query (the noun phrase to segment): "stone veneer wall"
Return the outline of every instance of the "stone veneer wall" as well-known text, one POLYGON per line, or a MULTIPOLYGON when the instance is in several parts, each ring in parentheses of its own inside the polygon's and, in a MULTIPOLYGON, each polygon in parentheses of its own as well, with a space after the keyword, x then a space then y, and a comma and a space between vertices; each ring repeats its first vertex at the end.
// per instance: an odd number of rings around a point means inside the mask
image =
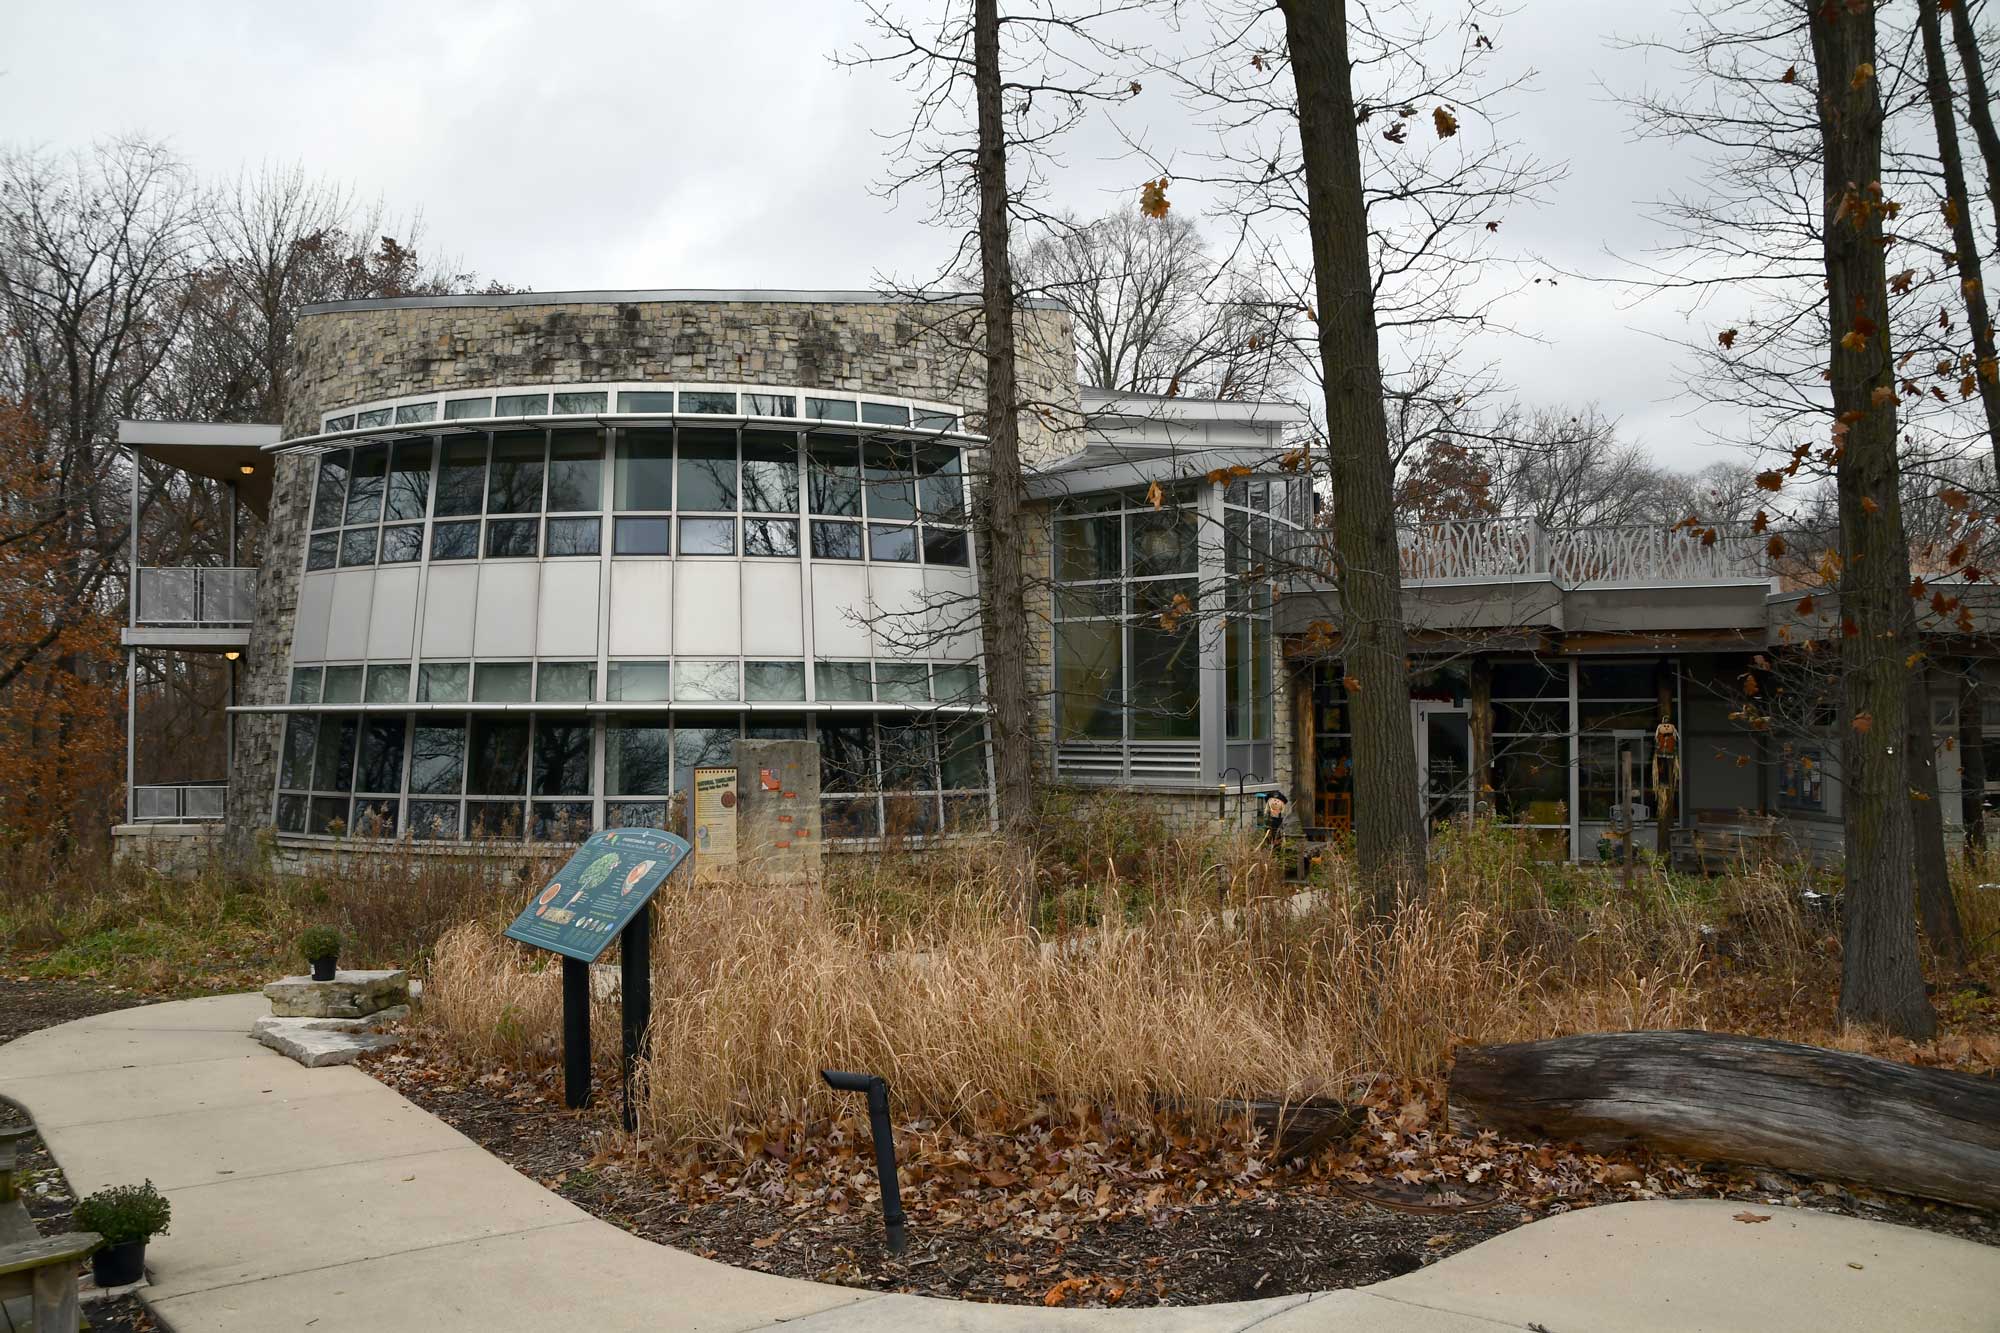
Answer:
MULTIPOLYGON (((506 297, 507 303, 439 306, 421 300, 309 311, 299 319, 284 434, 288 439, 316 434, 324 414, 345 405, 436 390, 636 380, 754 384, 885 394, 959 404, 976 431, 983 411, 983 364, 976 347, 976 307, 899 301, 715 300, 530 302, 506 297)), ((295 614, 309 520, 312 460, 285 456, 278 465, 259 581, 257 615, 239 679, 239 703, 252 706, 281 703, 286 696, 295 614)), ((1032 309, 1020 312, 1020 397, 1038 409, 1021 413, 1023 461, 1031 467, 1080 448, 1078 404, 1069 320, 1061 310, 1032 309)), ((272 824, 282 715, 240 714, 229 796, 229 855, 242 860, 256 854, 256 831, 272 824)))

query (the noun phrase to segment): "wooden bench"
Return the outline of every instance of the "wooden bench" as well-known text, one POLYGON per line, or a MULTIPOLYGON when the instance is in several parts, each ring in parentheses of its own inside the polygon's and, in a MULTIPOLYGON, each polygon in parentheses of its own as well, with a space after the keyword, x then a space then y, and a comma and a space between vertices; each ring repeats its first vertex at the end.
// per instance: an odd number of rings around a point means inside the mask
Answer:
POLYGON ((1776 816, 1740 810, 1713 808, 1696 810, 1692 826, 1672 830, 1670 847, 1674 868, 1708 875, 1783 858, 1787 853, 1786 840, 1776 816))
POLYGON ((80 1323, 77 1266, 99 1248, 102 1238, 96 1233, 70 1233, 0 1246, 0 1306, 23 1295, 31 1300, 32 1321, 26 1327, 36 1333, 78 1333, 80 1323))
POLYGON ((0 1324, 11 1333, 17 1329, 34 1333, 77 1333, 80 1325, 77 1266, 99 1248, 102 1239, 97 1233, 73 1232, 42 1238, 25 1208, 17 1178, 18 1147, 34 1133, 33 1129, 0 1130, 0 1324))

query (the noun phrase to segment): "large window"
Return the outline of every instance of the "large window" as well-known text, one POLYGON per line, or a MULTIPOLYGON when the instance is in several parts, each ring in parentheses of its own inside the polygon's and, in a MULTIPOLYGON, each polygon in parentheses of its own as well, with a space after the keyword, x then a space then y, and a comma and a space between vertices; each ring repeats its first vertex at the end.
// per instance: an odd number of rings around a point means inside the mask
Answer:
MULTIPOLYGON (((972 557, 962 452, 951 443, 857 433, 730 425, 568 426, 467 431, 447 425, 480 416, 535 417, 549 413, 550 393, 449 398, 440 419, 433 413, 410 419, 441 422, 435 438, 330 450, 319 460, 307 560, 309 570, 418 561, 590 557, 600 555, 609 503, 613 555, 795 559, 809 549, 814 558, 970 568, 972 557)), ((620 412, 733 413, 738 393, 620 392, 620 412)), ((897 405, 863 403, 870 411, 845 420, 955 431, 956 417, 897 405)), ((604 394, 554 393, 555 413, 604 410, 604 394)), ((744 394, 760 406, 789 407, 788 395, 744 394)), ((329 420, 329 427, 357 425, 353 416, 329 420)))
POLYGON ((1213 482, 1076 496, 1060 504, 1053 520, 1057 769, 1064 778, 1175 783, 1217 780, 1224 773, 1260 778, 1273 773, 1276 671, 1272 626, 1273 582, 1283 576, 1272 548, 1291 544, 1293 495, 1305 485, 1276 478, 1238 479, 1220 491, 1213 482))
MULTIPOLYGON (((695 767, 730 765, 736 739, 815 739, 821 748, 824 838, 913 837, 986 828, 991 815, 985 721, 979 714, 869 711, 812 717, 803 712, 716 712, 685 710, 623 713, 599 720, 572 712, 288 714, 280 763, 276 814, 280 832, 333 837, 577 841, 595 826, 686 829, 688 792, 695 767)), ((930 687, 941 694, 969 687, 954 668, 940 668, 930 687)))
POLYGON ((307 559, 309 569, 408 563, 421 558, 432 465, 432 443, 422 440, 373 445, 323 454, 318 464, 307 559))
POLYGON ((614 465, 614 554, 795 559, 806 549, 814 559, 868 561, 969 567, 971 556, 959 449, 757 428, 681 427, 619 430, 614 465))
POLYGON ((1567 661, 1499 660, 1491 665, 1492 726, 1492 776, 1494 813, 1501 824, 1567 830, 1570 812, 1570 670, 1567 661))
POLYGON ((1200 740, 1199 517, 1185 488, 1157 510, 1139 496, 1109 494, 1068 502, 1055 522, 1057 726, 1063 740, 1200 740))
POLYGON ((1275 772, 1273 748, 1276 680, 1274 671, 1272 618, 1274 582, 1284 576, 1282 553, 1293 546, 1290 497, 1304 491, 1309 482, 1254 476, 1230 481, 1223 494, 1223 554, 1224 760, 1226 768, 1246 777, 1271 775, 1275 772))
POLYGON ((1633 801, 1638 808, 1637 819, 1654 817, 1650 775, 1654 731, 1660 720, 1659 664, 1651 658, 1632 661, 1586 661, 1577 668, 1578 812, 1584 822, 1612 821, 1616 808, 1628 755, 1634 779, 1633 801))

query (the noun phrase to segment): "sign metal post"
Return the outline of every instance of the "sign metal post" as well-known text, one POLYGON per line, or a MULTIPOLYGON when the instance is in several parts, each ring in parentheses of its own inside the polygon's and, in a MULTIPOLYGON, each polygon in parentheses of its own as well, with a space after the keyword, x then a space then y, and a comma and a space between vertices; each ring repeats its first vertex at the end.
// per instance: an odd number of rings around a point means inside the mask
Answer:
POLYGON ((634 1073, 651 1013, 650 968, 651 897, 688 856, 691 844, 676 834, 651 829, 620 829, 597 832, 582 844, 552 880, 531 900, 505 932, 509 938, 557 953, 564 960, 562 977, 565 1105, 577 1110, 589 1105, 591 1091, 590 1024, 591 967, 615 937, 621 940, 622 1061, 621 1084, 625 1128, 635 1128, 634 1073))
POLYGON ((590 964, 565 956, 562 960, 562 978, 564 1077, 565 1104, 572 1109, 582 1109, 589 1104, 591 1095, 590 1006, 590 964))
POLYGON ((650 979, 650 946, 652 927, 650 903, 641 906, 620 934, 622 1055, 621 1088, 624 1127, 628 1133, 635 1131, 637 1126, 634 1086, 636 1064, 650 1022, 651 1008, 650 979))

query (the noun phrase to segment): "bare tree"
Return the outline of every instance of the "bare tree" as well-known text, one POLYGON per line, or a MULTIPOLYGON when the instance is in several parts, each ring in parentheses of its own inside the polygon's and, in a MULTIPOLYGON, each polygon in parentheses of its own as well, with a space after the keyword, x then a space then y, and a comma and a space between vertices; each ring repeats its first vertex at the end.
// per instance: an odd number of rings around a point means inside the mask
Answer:
MULTIPOLYGON (((1994 333, 1983 280, 1983 268, 1959 143, 1951 79, 1944 52, 1938 0, 1916 0, 1925 66, 1925 89, 1933 117, 1943 188, 1942 212, 1949 227, 1962 300, 1972 343, 1972 362, 1960 381, 1977 391, 1984 413, 1989 447, 2000 461, 2000 363, 1996 363, 1994 333)), ((2000 212, 1996 212, 1996 225, 2000 225, 2000 212)))
MULTIPOLYGON (((116 421, 148 406, 153 376, 186 323, 188 280, 197 262, 199 195, 184 169, 162 146, 142 140, 116 140, 65 157, 22 151, 0 156, 0 349, 0 394, 25 408, 38 427, 32 435, 35 463, 53 479, 49 499, 71 559, 60 572, 66 589, 41 630, 7 646, 0 670, 2 688, 58 640, 67 621, 118 597, 128 531, 124 464, 116 445, 116 421)), ((168 485, 163 476, 148 477, 149 498, 168 485)))
POLYGON ((1394 497, 1394 472, 1383 400, 1371 253, 1351 88, 1345 4, 1281 0, 1298 109, 1299 135, 1318 306, 1319 358, 1323 367, 1328 466, 1335 497, 1333 528, 1341 598, 1341 649, 1352 701, 1357 859, 1380 911, 1394 905, 1401 892, 1421 888, 1425 833, 1421 808, 1411 797, 1418 785, 1412 729, 1394 497))
POLYGON ((1967 116, 1985 166, 1986 187, 1996 236, 2000 236, 2000 129, 1996 129, 1991 96, 1979 38, 1970 15, 1970 0, 1955 0, 1949 5, 1954 43, 1965 83, 1967 116))
POLYGON ((1282 351, 1297 304, 1279 302, 1258 291, 1246 276, 1227 270, 1210 256, 1196 223, 1179 213, 1167 212, 1155 217, 1134 206, 1085 223, 1069 218, 1022 249, 1014 265, 1024 292, 1054 300, 1069 312, 1077 341, 1078 374, 1084 384, 1108 390, 1254 400, 1271 393, 1283 372, 1282 351))
MULTIPOLYGON (((920 23, 878 3, 865 6, 878 46, 840 58, 847 65, 888 67, 912 89, 915 106, 907 128, 894 137, 887 193, 928 190, 934 223, 958 231, 956 251, 933 281, 905 289, 920 302, 947 288, 947 298, 925 332, 968 347, 983 365, 985 448, 975 516, 981 546, 980 601, 998 812, 1003 829, 1018 833, 1033 815, 1035 722, 1030 681, 1022 417, 1053 420, 1062 405, 1035 402, 1023 387, 1021 321, 1023 294, 1011 263, 1021 229, 1056 224, 1039 203, 1048 151, 1098 103, 1130 97, 1138 87, 1102 70, 1117 53, 1096 31, 1101 22, 1136 6, 1109 0, 1071 5, 1059 0, 1020 0, 1003 11, 997 0, 955 0, 920 23), (979 275, 977 317, 969 331, 950 281, 974 255, 979 275)), ((932 614, 962 624, 966 615, 933 606, 932 614)), ((1035 898, 1032 879, 1025 882, 1024 905, 1032 914, 1035 898)))
POLYGON ((514 290, 494 282, 480 288, 477 274, 426 256, 421 218, 391 221, 380 203, 362 205, 344 184, 310 177, 296 164, 246 173, 211 191, 201 215, 201 264, 191 281, 187 323, 162 368, 157 394, 171 416, 222 421, 283 421, 298 309, 324 301, 436 294, 479 289, 491 292, 514 290))
POLYGON ((1910 614, 1906 591, 1909 567, 1899 485, 1895 370, 1890 340, 1888 275, 1883 259, 1884 220, 1892 211, 1881 184, 1882 105, 1876 82, 1876 17, 1872 2, 1848 6, 1810 4, 1807 14, 1817 84, 1815 100, 1823 150, 1823 241, 1832 400, 1837 417, 1837 474, 1841 537, 1840 611, 1853 630, 1841 637, 1849 732, 1842 745, 1845 909, 1841 1016, 1849 1020, 1883 1025, 1907 1037, 1927 1037, 1936 1029, 1918 961, 1910 876, 1913 856, 1908 763, 1895 752, 1908 738, 1910 614))

